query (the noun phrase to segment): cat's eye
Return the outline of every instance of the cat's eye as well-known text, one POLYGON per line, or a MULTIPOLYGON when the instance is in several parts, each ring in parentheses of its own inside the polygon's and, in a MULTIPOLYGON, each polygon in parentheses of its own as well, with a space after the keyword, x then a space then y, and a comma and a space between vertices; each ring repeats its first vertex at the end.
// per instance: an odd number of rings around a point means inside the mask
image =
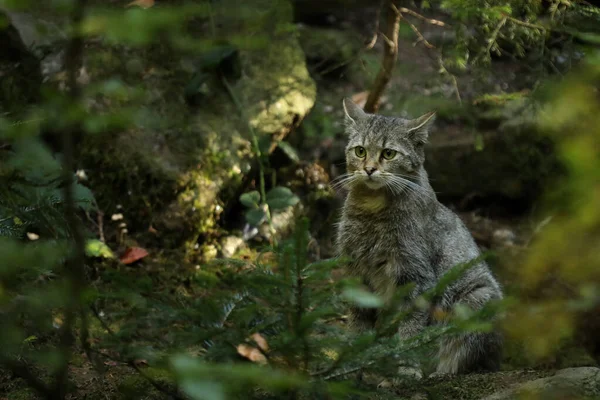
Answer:
POLYGON ((384 159, 390 160, 394 158, 396 156, 397 152, 397 151, 390 149, 384 149, 381 154, 384 159))
POLYGON ((361 146, 357 146, 356 148, 355 146, 355 152, 356 156, 360 158, 364 158, 366 155, 366 150, 365 148, 361 146))

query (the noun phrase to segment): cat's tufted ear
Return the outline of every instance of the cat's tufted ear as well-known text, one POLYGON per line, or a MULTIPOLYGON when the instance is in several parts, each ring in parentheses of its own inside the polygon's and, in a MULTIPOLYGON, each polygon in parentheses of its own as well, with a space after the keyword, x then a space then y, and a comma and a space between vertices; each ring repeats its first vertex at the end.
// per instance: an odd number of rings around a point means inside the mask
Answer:
POLYGON ((435 120, 436 112, 432 111, 421 116, 416 119, 410 121, 409 128, 407 132, 408 137, 415 143, 419 143, 423 144, 427 142, 429 130, 435 120))
POLYGON ((360 120, 366 117, 367 115, 362 109, 349 98, 344 98, 343 103, 344 110, 345 114, 345 118, 347 123, 355 123, 360 120))

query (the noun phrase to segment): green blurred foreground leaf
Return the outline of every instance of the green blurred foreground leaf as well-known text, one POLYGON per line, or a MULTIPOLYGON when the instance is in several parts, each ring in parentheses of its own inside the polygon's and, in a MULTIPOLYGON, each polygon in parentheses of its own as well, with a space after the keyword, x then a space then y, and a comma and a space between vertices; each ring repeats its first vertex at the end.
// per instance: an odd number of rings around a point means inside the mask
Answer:
POLYGON ((347 288, 342 294, 342 298, 352 303, 361 307, 368 308, 381 308, 384 304, 383 300, 378 296, 363 289, 355 288, 347 288))

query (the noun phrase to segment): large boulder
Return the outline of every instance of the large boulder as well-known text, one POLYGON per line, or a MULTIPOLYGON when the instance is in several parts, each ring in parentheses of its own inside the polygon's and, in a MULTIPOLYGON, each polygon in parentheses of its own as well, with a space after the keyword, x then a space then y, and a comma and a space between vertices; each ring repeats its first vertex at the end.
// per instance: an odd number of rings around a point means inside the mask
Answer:
POLYGON ((530 105, 508 105, 497 106, 493 110, 471 109, 477 122, 475 126, 455 124, 449 125, 439 124, 440 128, 432 132, 429 145, 426 151, 426 167, 430 177, 432 186, 442 200, 453 201, 464 200, 463 204, 468 207, 470 202, 480 200, 488 204, 500 200, 517 207, 527 207, 532 205, 538 198, 552 178, 561 172, 561 167, 553 150, 553 141, 536 130, 535 121, 535 111, 531 110, 530 105))

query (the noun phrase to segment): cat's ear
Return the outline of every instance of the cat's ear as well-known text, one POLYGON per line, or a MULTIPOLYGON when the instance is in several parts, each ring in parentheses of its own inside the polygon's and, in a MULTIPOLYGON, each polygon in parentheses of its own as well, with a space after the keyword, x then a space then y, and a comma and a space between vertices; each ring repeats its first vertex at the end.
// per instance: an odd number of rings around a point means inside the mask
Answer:
POLYGON ((427 142, 427 140, 430 128, 435 120, 436 112, 432 111, 421 116, 416 119, 410 121, 409 128, 407 132, 408 137, 415 143, 419 143, 423 144, 427 142))
POLYGON ((345 114, 345 118, 347 123, 355 123, 360 120, 366 117, 367 115, 362 109, 349 98, 343 98, 343 106, 345 114))

